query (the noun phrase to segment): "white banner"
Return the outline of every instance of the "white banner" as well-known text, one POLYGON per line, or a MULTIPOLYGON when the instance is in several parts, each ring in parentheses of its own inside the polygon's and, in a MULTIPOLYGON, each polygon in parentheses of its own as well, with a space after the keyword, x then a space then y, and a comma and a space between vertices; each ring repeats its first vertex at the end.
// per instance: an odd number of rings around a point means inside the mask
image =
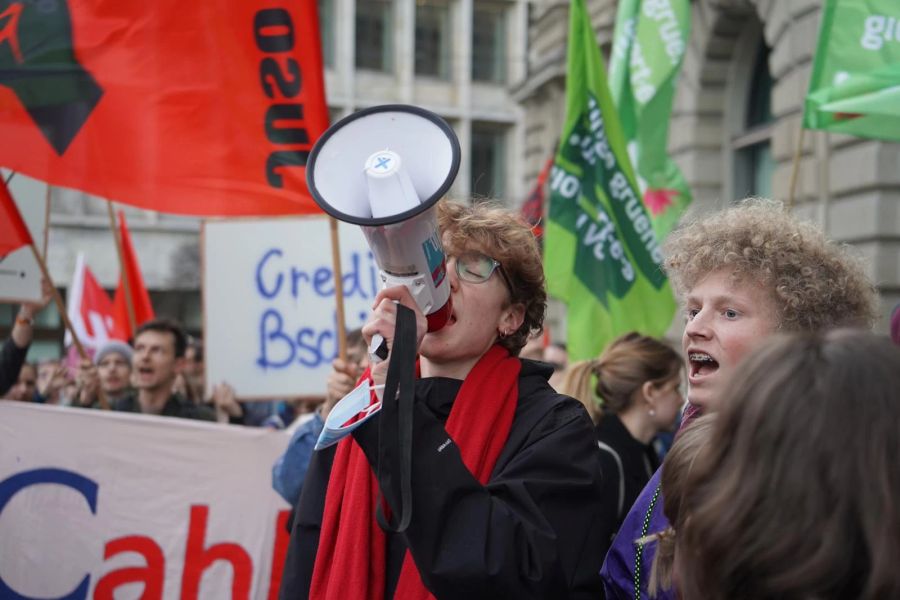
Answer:
MULTIPOLYGON (((207 396, 215 384, 225 382, 233 387, 240 398, 279 398, 325 394, 327 376, 337 352, 335 291, 329 225, 326 217, 301 217, 297 218, 209 220, 203 225, 203 291, 205 356, 207 396)), ((341 223, 339 228, 346 328, 350 330, 360 327, 366 322, 380 285, 377 266, 359 226, 341 223)))
POLYGON ((114 600, 276 599, 288 537, 284 524, 290 507, 271 489, 271 466, 286 446, 289 436, 285 432, 220 425, 180 419, 38 405, 0 401, 0 598, 49 598, 114 600))

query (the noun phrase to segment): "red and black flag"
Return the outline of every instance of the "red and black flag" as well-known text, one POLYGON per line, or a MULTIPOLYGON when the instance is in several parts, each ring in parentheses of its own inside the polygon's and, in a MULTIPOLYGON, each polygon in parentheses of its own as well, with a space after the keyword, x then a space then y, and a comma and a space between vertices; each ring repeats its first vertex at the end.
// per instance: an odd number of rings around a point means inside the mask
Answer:
POLYGON ((200 215, 279 214, 320 212, 305 187, 305 163, 314 141, 328 126, 316 0, 247 0, 239 2, 154 0, 0 0, 0 165, 52 183, 162 212, 200 215))

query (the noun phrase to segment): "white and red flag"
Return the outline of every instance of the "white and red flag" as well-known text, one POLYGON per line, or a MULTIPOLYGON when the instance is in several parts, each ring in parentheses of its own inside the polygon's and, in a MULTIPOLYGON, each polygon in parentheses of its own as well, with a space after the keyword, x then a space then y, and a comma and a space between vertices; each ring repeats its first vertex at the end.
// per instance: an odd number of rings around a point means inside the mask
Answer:
MULTIPOLYGON (((112 301, 106 291, 101 287, 92 273, 85 263, 83 254, 79 253, 76 260, 76 265, 72 283, 67 300, 67 313, 78 338, 86 348, 95 351, 110 339, 114 339, 115 321, 112 301)), ((72 344, 71 335, 67 330, 65 344, 72 344)))

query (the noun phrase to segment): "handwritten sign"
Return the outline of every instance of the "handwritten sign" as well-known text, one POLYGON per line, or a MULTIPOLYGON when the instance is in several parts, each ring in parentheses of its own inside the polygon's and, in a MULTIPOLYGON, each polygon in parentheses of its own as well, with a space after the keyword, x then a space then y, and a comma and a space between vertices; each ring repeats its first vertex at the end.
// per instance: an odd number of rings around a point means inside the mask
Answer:
MULTIPOLYGON (((337 354, 335 285, 328 222, 325 217, 299 217, 295 218, 205 221, 203 231, 203 293, 206 378, 207 395, 215 383, 226 382, 233 386, 240 398, 280 398, 324 394, 331 363, 337 354)), ((377 266, 359 226, 340 224, 340 234, 346 325, 348 330, 362 326, 368 318, 374 298, 380 288, 377 266)))
MULTIPOLYGON (((24 247, 0 258, 0 301, 17 302, 41 300, 41 271, 30 247, 24 247)), ((10 181, 9 189, 39 251, 45 254, 45 231, 47 227, 48 206, 45 198, 47 187, 45 183, 18 174, 10 181)))

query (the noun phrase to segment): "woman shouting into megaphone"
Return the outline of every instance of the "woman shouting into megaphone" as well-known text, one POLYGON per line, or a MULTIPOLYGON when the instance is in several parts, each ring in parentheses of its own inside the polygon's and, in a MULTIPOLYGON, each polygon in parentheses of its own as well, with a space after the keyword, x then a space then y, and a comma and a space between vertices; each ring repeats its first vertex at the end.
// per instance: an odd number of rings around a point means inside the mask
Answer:
POLYGON ((299 502, 281 587, 281 598, 353 599, 474 598, 597 598, 602 594, 599 573, 604 547, 600 526, 600 459, 589 418, 580 402, 558 394, 547 384, 552 367, 516 357, 529 336, 541 331, 547 299, 540 253, 530 227, 511 211, 482 204, 467 206, 443 200, 438 206, 438 220, 446 253, 453 314, 444 328, 426 333, 426 320, 405 287, 386 288, 377 296, 372 317, 362 330, 367 339, 381 335, 392 354, 372 368, 371 378, 378 390, 400 354, 393 338, 400 305, 414 311, 418 357, 409 445, 409 488, 404 495, 403 479, 385 446, 394 436, 383 410, 355 429, 352 435, 313 456, 299 502), (401 527, 389 526, 401 513, 407 515, 401 527))

